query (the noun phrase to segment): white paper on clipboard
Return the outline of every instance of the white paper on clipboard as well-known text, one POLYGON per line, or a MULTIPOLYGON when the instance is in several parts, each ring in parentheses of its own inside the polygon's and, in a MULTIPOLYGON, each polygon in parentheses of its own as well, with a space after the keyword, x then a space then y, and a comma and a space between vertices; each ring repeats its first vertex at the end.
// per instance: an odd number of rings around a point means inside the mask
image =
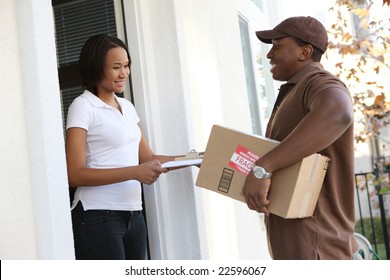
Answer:
POLYGON ((202 159, 200 158, 196 158, 198 159, 181 160, 171 161, 163 163, 162 166, 164 168, 182 167, 189 166, 200 166, 202 159))

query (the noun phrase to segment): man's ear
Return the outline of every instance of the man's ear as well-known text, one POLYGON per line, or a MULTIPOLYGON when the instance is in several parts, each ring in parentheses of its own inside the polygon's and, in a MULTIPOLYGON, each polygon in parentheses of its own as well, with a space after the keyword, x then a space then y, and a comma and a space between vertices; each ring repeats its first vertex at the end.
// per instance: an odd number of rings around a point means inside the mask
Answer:
POLYGON ((308 44, 309 45, 305 45, 301 47, 300 52, 299 60, 302 61, 303 61, 307 60, 311 58, 313 52, 313 48, 312 46, 308 44))

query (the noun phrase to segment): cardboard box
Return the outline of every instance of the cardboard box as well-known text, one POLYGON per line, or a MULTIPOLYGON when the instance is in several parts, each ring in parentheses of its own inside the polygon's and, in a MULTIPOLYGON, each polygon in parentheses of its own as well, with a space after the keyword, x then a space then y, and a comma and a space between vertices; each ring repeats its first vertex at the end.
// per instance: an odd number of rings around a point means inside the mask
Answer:
MULTIPOLYGON (((214 125, 211 132, 199 173, 196 183, 197 186, 214 191, 245 203, 245 198, 241 194, 242 189, 247 175, 251 170, 254 162, 260 157, 275 147, 280 142, 262 137, 243 133, 216 125, 214 125)), ((314 154, 306 158, 289 166, 274 172, 271 180, 270 203, 268 208, 270 212, 284 218, 302 218, 312 216, 314 209, 316 205, 328 164, 329 158, 318 154, 314 154)))

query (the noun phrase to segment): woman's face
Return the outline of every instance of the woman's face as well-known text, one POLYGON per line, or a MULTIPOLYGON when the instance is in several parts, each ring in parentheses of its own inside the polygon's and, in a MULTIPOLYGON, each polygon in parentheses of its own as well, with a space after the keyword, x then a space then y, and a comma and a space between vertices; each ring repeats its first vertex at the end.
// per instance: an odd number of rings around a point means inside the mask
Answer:
POLYGON ((103 79, 99 82, 97 86, 98 94, 103 93, 120 93, 124 92, 127 79, 130 73, 130 66, 129 61, 126 50, 121 47, 116 47, 109 50, 105 58, 104 71, 104 75, 103 79))

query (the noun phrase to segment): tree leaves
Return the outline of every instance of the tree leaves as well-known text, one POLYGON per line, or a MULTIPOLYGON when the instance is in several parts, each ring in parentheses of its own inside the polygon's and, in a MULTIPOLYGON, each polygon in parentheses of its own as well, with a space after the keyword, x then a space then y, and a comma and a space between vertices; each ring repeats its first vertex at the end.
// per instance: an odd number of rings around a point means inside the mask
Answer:
POLYGON ((379 6, 384 16, 381 16, 373 0, 362 1, 352 0, 336 0, 336 4, 330 9, 335 13, 336 19, 328 31, 329 43, 326 57, 333 60, 336 73, 345 83, 353 96, 355 113, 356 142, 363 142, 374 136, 379 134, 381 129, 390 125, 390 103, 386 96, 390 97, 390 91, 388 83, 390 75, 390 35, 390 0, 383 1, 383 6, 379 6))

